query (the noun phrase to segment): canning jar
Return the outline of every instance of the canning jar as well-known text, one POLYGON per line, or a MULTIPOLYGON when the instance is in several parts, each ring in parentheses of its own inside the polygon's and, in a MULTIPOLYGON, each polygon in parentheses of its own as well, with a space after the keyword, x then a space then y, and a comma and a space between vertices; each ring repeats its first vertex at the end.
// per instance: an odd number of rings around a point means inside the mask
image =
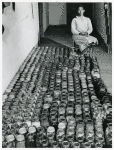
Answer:
POLYGON ((71 143, 71 147, 74 148, 80 148, 80 143, 75 141, 72 141, 71 143))
POLYGON ((74 136, 75 132, 74 128, 70 129, 71 128, 67 128, 66 135, 67 140, 70 142, 74 141, 74 136))
POLYGON ((84 142, 83 145, 84 148, 91 148, 91 144, 88 142, 84 142))
POLYGON ((5 137, 3 135, 2 137, 2 148, 6 148, 6 143, 7 145, 5 137))
POLYGON ((51 144, 51 147, 54 148, 59 148, 59 145, 57 141, 53 141, 51 144))
POLYGON ((96 142, 95 144, 95 148, 103 148, 103 145, 100 143, 96 142))
POLYGON ((28 132, 26 136, 26 144, 27 148, 35 148, 36 146, 36 128, 32 126, 30 126, 28 130, 28 132))
POLYGON ((47 138, 48 137, 44 136, 41 141, 41 144, 42 148, 48 148, 49 143, 47 138))
POLYGON ((18 133, 22 135, 26 136, 27 132, 27 130, 24 126, 20 128, 19 127, 18 133))
POLYGON ((24 135, 19 134, 19 135, 16 136, 16 148, 25 148, 25 139, 24 135))
POLYGON ((64 140, 65 136, 65 131, 62 129, 58 129, 57 131, 56 138, 58 142, 62 142, 64 140))
POLYGON ((15 139, 13 135, 7 135, 6 138, 7 143, 6 148, 15 148, 15 139))
POLYGON ((65 108, 63 107, 59 107, 59 111, 58 109, 59 116, 65 116, 65 108))
POLYGON ((70 147, 70 143, 67 141, 63 141, 62 144, 62 148, 69 148, 70 147))
POLYGON ((55 133, 55 128, 51 126, 50 125, 47 129, 47 136, 49 140, 50 140, 54 139, 55 133))

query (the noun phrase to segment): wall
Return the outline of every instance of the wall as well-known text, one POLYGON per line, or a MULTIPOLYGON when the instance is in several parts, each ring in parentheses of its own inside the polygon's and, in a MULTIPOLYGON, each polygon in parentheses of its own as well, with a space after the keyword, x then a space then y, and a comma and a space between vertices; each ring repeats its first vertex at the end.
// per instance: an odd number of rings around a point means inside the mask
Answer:
POLYGON ((43 31, 44 33, 49 25, 49 4, 47 3, 43 3, 43 31))
POLYGON ((49 24, 51 25, 55 25, 66 24, 66 14, 67 16, 66 9, 66 3, 59 3, 55 2, 57 3, 49 3, 49 24))
POLYGON ((20 66, 29 53, 33 47, 37 44, 38 40, 39 23, 38 18, 38 4, 36 3, 32 3, 33 5, 33 12, 34 16, 32 16, 32 7, 31 3, 27 2, 18 2, 16 3, 15 4, 15 13, 12 9, 12 5, 4 9, 4 14, 2 14, 2 24, 4 25, 5 29, 5 31, 2 36, 2 93, 4 92, 7 87, 9 83, 12 79, 15 74, 18 70, 20 66))
POLYGON ((104 4, 105 3, 95 3, 93 7, 94 8, 93 15, 93 21, 94 25, 96 28, 96 29, 101 36, 104 40, 105 43, 107 43, 107 37, 106 32, 105 19, 104 4))

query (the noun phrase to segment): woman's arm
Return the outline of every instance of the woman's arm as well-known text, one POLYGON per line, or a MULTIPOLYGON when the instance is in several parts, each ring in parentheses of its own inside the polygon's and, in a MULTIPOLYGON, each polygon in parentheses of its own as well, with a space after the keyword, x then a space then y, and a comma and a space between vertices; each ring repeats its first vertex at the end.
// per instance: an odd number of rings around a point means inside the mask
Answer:
POLYGON ((92 24, 90 19, 88 17, 88 31, 87 29, 88 34, 91 34, 93 30, 92 24))
POLYGON ((77 31, 76 23, 75 20, 76 22, 75 18, 74 18, 71 23, 71 30, 72 34, 79 34, 81 32, 77 31))

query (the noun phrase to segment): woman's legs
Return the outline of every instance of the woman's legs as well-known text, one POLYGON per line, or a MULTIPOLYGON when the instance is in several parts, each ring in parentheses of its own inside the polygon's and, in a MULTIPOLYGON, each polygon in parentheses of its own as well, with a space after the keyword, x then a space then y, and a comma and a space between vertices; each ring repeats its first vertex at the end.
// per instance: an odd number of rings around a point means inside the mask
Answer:
POLYGON ((81 52, 89 46, 91 45, 91 43, 99 44, 98 43, 98 42, 97 38, 96 38, 92 36, 88 36, 88 37, 80 35, 73 35, 73 39, 76 44, 79 45, 80 49, 81 52))

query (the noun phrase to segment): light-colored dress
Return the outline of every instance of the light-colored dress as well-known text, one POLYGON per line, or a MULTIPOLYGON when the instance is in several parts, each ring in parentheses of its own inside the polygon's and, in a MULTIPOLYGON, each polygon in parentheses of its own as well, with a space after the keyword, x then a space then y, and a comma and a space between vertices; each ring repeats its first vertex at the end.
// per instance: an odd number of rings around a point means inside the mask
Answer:
POLYGON ((96 38, 92 36, 89 35, 91 34, 93 30, 91 20, 88 18, 84 16, 81 18, 77 16, 75 16, 77 17, 73 19, 71 25, 71 31, 73 35, 73 39, 75 42, 75 43, 79 45, 81 51, 82 51, 86 48, 92 43, 98 44, 98 42, 97 38, 96 38), (88 34, 88 36, 86 36, 80 35, 78 34, 82 32, 87 32, 88 34))

